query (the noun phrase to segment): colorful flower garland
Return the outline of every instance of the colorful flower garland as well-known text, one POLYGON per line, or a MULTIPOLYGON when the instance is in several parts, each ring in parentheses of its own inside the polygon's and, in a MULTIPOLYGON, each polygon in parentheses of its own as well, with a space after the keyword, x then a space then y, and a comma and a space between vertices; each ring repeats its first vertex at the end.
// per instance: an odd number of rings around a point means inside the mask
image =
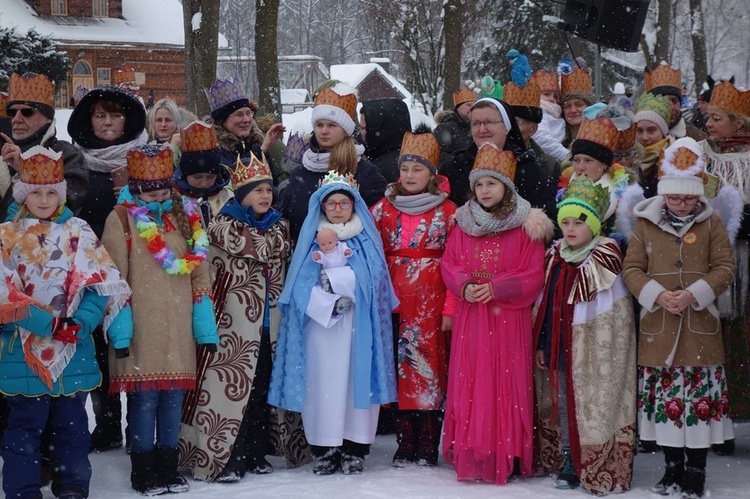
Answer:
POLYGON ((186 242, 194 247, 189 254, 185 254, 183 258, 176 258, 173 250, 169 248, 164 240, 156 223, 148 216, 149 210, 146 206, 129 205, 128 214, 133 218, 140 237, 146 240, 148 248, 155 262, 161 264, 167 274, 172 275, 190 274, 207 258, 209 242, 207 234, 202 225, 202 218, 194 203, 185 201, 184 208, 193 232, 192 238, 186 242))

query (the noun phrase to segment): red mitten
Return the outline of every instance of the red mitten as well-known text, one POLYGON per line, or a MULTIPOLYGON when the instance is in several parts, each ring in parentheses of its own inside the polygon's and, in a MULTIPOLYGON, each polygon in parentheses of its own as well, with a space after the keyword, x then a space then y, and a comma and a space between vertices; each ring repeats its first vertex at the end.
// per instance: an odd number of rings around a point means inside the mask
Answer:
POLYGON ((53 321, 53 331, 52 335, 53 339, 66 343, 76 343, 78 340, 77 332, 83 327, 74 322, 72 318, 67 317, 65 318, 58 318, 53 321))

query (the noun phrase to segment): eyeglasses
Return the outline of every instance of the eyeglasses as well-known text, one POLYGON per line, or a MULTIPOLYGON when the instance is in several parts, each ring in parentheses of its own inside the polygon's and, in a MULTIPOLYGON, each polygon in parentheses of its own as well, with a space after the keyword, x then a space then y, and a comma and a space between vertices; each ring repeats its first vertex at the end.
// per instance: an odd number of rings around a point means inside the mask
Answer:
POLYGON ((484 126, 487 128, 493 127, 504 123, 503 122, 502 120, 486 120, 484 121, 473 121, 470 123, 472 128, 481 128, 479 127, 484 126))
POLYGON ((349 200, 343 200, 338 202, 334 201, 328 201, 322 204, 323 208, 327 211, 334 211, 337 207, 343 210, 347 210, 353 207, 353 203, 349 200))
POLYGON ((97 121, 104 121, 108 117, 113 120, 120 120, 125 119, 125 115, 122 113, 112 113, 102 112, 98 112, 93 114, 92 118, 97 121))
POLYGON ((618 151, 613 151, 613 159, 617 160, 624 159, 629 159, 635 156, 636 152, 633 150, 628 152, 618 151))
POLYGON ((7 114, 9 118, 14 118, 19 111, 23 117, 27 118, 32 117, 36 110, 33 108, 10 108, 6 110, 7 114))
POLYGON ((688 205, 695 204, 698 200, 698 196, 683 197, 669 196, 665 196, 668 202, 674 205, 683 205, 687 206, 688 205))
POLYGON ((243 119, 248 118, 252 119, 254 116, 254 112, 252 111, 239 111, 239 110, 232 113, 228 116, 233 117, 239 119, 243 119))

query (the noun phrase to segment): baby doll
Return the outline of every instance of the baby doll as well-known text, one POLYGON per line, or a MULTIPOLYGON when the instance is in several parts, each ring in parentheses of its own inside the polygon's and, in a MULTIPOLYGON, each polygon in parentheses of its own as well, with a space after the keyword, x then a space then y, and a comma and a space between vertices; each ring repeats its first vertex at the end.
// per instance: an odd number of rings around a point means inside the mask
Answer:
POLYGON ((341 267, 347 265, 347 260, 353 253, 344 242, 340 242, 335 232, 331 229, 327 228, 323 228, 318 231, 316 239, 318 245, 321 251, 312 251, 312 259, 327 268, 341 267))

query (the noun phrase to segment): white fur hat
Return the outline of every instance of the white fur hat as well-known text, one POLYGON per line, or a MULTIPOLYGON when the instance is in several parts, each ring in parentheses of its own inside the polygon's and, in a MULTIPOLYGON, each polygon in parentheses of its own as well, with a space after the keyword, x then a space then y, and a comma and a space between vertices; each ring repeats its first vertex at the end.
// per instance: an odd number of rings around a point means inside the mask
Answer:
POLYGON ((660 176, 658 184, 658 195, 691 195, 700 196, 704 195, 704 177, 705 159, 701 148, 694 139, 686 137, 677 140, 669 147, 665 151, 660 167, 660 176))

